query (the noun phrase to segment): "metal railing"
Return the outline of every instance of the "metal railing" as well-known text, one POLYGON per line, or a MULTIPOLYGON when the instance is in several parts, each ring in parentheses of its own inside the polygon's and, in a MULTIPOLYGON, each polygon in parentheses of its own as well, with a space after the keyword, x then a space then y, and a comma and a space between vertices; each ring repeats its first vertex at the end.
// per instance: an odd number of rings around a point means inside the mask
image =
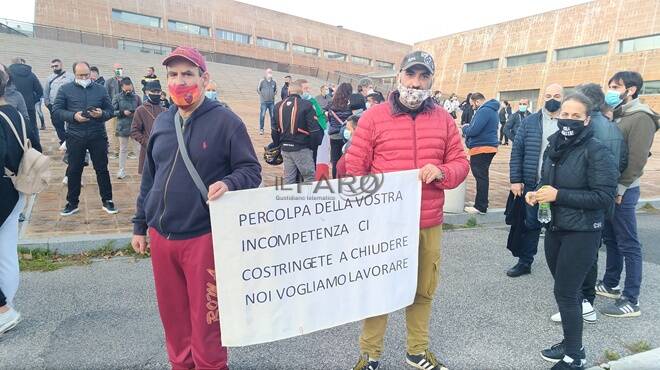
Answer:
MULTIPOLYGON (((0 18, 0 33, 3 33, 34 38, 67 42, 118 49, 133 52, 161 55, 167 55, 176 46, 153 42, 147 42, 142 40, 66 28, 19 21, 4 18, 0 18)), ((279 72, 311 76, 332 83, 338 84, 348 82, 355 86, 363 76, 351 75, 337 71, 332 72, 319 69, 319 67, 292 64, 228 54, 205 50, 199 51, 211 62, 241 66, 260 69, 270 68, 279 72)))

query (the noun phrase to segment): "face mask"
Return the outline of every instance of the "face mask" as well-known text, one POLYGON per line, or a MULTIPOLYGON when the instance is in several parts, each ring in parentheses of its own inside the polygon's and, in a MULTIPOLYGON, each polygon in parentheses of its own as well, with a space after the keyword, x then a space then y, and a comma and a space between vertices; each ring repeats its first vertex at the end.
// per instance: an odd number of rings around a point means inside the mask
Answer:
POLYGON ((527 106, 524 105, 520 105, 519 107, 519 111, 524 113, 525 112, 527 111, 527 106))
POLYGON ((169 84, 168 88, 172 100, 179 108, 186 109, 190 107, 198 101, 201 96, 201 92, 198 85, 193 85, 189 86, 174 84, 169 84))
POLYGON ((375 93, 374 89, 372 88, 373 89, 369 89, 367 93, 367 95, 375 93))
POLYGON ((352 134, 350 131, 345 129, 343 132, 343 135, 344 139, 348 141, 351 138, 352 134))
POLYGON ((148 97, 151 103, 154 104, 158 104, 160 103, 161 95, 159 94, 148 94, 148 97))
POLYGON ((553 99, 551 99, 545 102, 545 109, 549 112, 553 113, 560 109, 561 105, 561 102, 557 100, 553 99))
POLYGON ((605 97, 605 101, 607 105, 613 108, 618 106, 627 96, 627 89, 623 94, 619 94, 616 90, 610 90, 606 93, 605 97))
POLYGON ((54 73, 58 75, 62 73, 62 69, 57 69, 53 70, 54 73))
POLYGON ((217 91, 206 91, 205 94, 206 97, 212 100, 217 100, 217 91))
POLYGON ((584 125, 585 121, 581 120, 565 119, 558 119, 557 124, 561 135, 568 138, 573 136, 578 135, 583 131, 586 126, 584 125))
POLYGON ((369 109, 371 107, 371 103, 370 102, 366 102, 365 105, 366 105, 366 109, 369 109))
POLYGON ((122 69, 119 69, 115 70, 115 75, 118 76, 122 76, 123 72, 123 70, 122 69))
POLYGON ((124 94, 129 95, 133 93, 133 91, 131 90, 129 91, 124 91, 123 90, 124 94))
POLYGON ((310 100, 312 97, 311 93, 305 92, 302 94, 302 98, 306 100, 310 100))
POLYGON ((419 108, 426 99, 431 96, 431 90, 422 90, 418 89, 408 88, 399 82, 397 90, 400 92, 399 101, 406 107, 413 110, 419 108))
POLYGON ((82 80, 80 79, 76 79, 75 82, 84 88, 88 87, 92 82, 91 79, 86 79, 82 80))

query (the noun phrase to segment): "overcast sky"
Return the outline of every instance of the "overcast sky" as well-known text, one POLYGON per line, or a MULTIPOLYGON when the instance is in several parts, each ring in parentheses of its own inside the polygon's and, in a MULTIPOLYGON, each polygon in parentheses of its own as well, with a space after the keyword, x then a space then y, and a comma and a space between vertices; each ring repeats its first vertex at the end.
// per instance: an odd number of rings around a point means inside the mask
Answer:
MULTIPOLYGON (((583 0, 555 0, 551 1, 513 0, 458 0, 421 0, 414 2, 384 1, 334 0, 319 2, 307 0, 241 0, 243 2, 333 25, 341 25, 345 28, 409 44, 416 42, 549 11, 587 2, 583 0)), ((0 17, 31 22, 34 22, 34 0, 0 0, 0 17)))

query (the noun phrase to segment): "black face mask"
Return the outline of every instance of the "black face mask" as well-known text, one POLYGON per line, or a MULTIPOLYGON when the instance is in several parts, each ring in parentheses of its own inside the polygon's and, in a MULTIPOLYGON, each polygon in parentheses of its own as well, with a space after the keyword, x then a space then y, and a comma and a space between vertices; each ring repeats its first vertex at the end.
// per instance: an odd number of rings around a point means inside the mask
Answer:
POLYGON ((62 73, 62 69, 56 69, 52 71, 57 75, 61 74, 62 73))
POLYGON ((558 125, 560 135, 561 135, 568 139, 576 136, 580 134, 586 127, 584 124, 585 120, 563 119, 557 119, 557 127, 558 125))
POLYGON ((557 100, 553 99, 546 101, 544 106, 547 111, 553 113, 560 109, 561 105, 561 102, 557 100))
POLYGON ((148 97, 151 103, 155 104, 159 104, 161 99, 161 95, 159 94, 148 94, 148 97))

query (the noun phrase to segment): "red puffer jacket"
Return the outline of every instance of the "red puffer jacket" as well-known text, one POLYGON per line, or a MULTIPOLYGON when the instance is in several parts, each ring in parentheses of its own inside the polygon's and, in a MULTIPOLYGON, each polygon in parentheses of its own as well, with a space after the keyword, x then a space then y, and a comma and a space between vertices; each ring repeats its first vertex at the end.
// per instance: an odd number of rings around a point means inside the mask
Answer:
POLYGON ((383 173, 422 168, 426 164, 433 164, 443 171, 444 179, 428 184, 422 184, 422 195, 420 228, 427 228, 441 224, 443 220, 444 190, 455 188, 465 180, 469 170, 469 166, 458 129, 454 120, 444 109, 427 100, 422 111, 413 119, 411 114, 402 111, 394 101, 399 96, 395 91, 386 104, 380 104, 366 111, 359 120, 357 130, 353 133, 352 144, 345 155, 347 174, 360 176, 372 173, 383 173))

